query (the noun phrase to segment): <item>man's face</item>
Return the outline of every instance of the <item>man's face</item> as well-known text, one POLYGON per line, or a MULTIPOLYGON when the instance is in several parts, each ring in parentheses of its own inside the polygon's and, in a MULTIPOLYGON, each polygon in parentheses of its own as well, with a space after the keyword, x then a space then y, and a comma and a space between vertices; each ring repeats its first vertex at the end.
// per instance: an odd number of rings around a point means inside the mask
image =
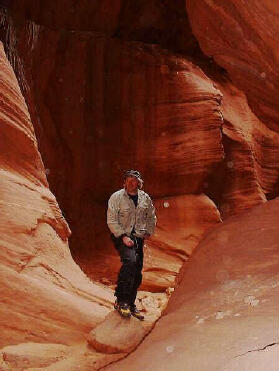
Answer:
POLYGON ((138 179, 134 177, 127 177, 125 181, 125 185, 128 192, 136 192, 138 188, 138 179))

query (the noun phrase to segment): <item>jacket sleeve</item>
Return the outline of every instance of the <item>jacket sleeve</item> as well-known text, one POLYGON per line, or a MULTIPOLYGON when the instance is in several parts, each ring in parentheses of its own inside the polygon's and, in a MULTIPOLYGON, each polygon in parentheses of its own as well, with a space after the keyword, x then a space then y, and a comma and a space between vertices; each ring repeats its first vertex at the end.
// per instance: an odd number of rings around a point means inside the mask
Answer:
POLYGON ((155 212, 155 208, 150 197, 148 197, 148 201, 149 207, 148 205, 147 220, 147 233, 151 235, 155 232, 154 231, 156 224, 157 219, 156 216, 155 212))
POLYGON ((107 223, 108 227, 115 237, 119 237, 123 234, 125 233, 123 228, 122 227, 119 223, 118 215, 119 211, 119 206, 117 200, 117 198, 114 193, 110 198, 108 202, 107 217, 107 223))

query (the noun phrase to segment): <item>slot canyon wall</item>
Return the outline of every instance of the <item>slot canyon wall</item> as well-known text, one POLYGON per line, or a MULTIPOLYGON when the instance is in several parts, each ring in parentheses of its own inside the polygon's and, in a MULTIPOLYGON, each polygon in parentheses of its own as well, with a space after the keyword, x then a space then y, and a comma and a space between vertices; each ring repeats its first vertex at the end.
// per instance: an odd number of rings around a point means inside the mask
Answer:
POLYGON ((217 1, 186 2, 156 1, 118 1, 114 2, 30 1, 10 2, 10 8, 2 16, 2 23, 6 24, 6 49, 14 63, 33 122, 49 183, 73 232, 70 243, 73 255, 89 276, 96 280, 112 283, 115 279, 119 264, 110 242, 105 220, 106 202, 111 193, 122 186, 121 174, 127 167, 141 170, 146 184, 145 189, 152 197, 158 211, 158 226, 155 236, 148 244, 143 288, 160 292, 173 285, 182 263, 187 259, 206 230, 228 216, 242 212, 248 208, 276 196, 278 181, 278 126, 276 120, 278 109, 274 93, 278 79, 277 72, 278 54, 276 50, 278 10, 270 3, 262 4, 253 0, 249 7, 239 2, 227 2, 225 6, 217 1), (253 14, 248 13, 247 8, 256 10, 253 14))
POLYGON ((157 210, 158 224, 155 235, 147 244, 143 289, 160 293, 174 286, 183 263, 188 259, 206 232, 230 216, 239 215, 252 207, 278 197, 278 105, 275 94, 278 82, 278 5, 271 1, 262 2, 255 0, 222 2, 218 0, 184 1, 159 0, 121 1, 62 1, 7 0, 0 3, 1 36, 7 56, 14 69, 14 73, 1 46, 1 132, 1 183, 1 283, 4 305, 1 309, 2 346, 24 341, 57 342, 78 341, 112 309, 113 291, 96 283, 101 281, 110 287, 115 280, 119 262, 111 244, 106 226, 106 205, 109 195, 122 186, 122 172, 129 168, 140 169, 145 181, 145 189, 152 197, 157 210), (4 315, 9 309, 16 313, 14 320, 7 325, 4 315), (75 260, 95 283, 91 282, 72 260, 71 252, 75 260), (21 330, 29 320, 32 325, 26 334, 21 330), (34 307, 38 297, 41 303, 34 307))
MULTIPOLYGON (((3 46, 0 45, 0 55, 1 129, 0 134, 1 154, 0 158, 1 170, 0 192, 1 196, 1 205, 0 228, 1 232, 0 255, 0 270, 1 304, 0 309, 1 349, 4 345, 25 342, 60 342, 65 344, 83 339, 93 325, 99 323, 112 308, 113 297, 111 292, 93 284, 73 261, 68 246, 69 228, 53 195, 49 189, 42 160, 38 150, 37 143, 28 111, 13 71, 4 53, 3 46)), ((0 354, 0 367, 1 371, 1 358, 0 354)))

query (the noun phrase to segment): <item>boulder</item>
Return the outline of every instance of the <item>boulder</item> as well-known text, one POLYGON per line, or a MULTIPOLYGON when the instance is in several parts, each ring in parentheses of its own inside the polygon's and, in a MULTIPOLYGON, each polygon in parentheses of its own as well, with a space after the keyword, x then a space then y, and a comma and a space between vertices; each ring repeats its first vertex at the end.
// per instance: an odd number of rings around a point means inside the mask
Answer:
POLYGON ((104 321, 92 330, 89 335, 87 340, 90 345, 99 352, 106 353, 128 353, 135 349, 142 340, 151 330, 153 326, 153 322, 141 321, 133 317, 127 318, 122 318, 115 310, 106 317, 104 321))

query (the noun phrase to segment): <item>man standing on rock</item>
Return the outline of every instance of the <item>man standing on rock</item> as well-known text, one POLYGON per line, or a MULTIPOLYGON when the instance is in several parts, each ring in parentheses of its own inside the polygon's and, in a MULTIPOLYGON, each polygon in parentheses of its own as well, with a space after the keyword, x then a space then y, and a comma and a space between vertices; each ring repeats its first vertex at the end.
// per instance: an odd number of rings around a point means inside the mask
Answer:
POLYGON ((149 237, 153 234, 156 223, 155 209, 148 194, 141 190, 143 185, 143 181, 139 172, 135 170, 129 170, 124 173, 124 188, 112 194, 108 202, 107 218, 107 222, 114 245, 120 256, 122 265, 118 275, 118 279, 115 294, 117 298, 115 304, 115 309, 124 317, 129 317, 132 315, 141 320, 145 319, 135 304, 138 288, 142 281, 143 253, 144 239, 149 237))

